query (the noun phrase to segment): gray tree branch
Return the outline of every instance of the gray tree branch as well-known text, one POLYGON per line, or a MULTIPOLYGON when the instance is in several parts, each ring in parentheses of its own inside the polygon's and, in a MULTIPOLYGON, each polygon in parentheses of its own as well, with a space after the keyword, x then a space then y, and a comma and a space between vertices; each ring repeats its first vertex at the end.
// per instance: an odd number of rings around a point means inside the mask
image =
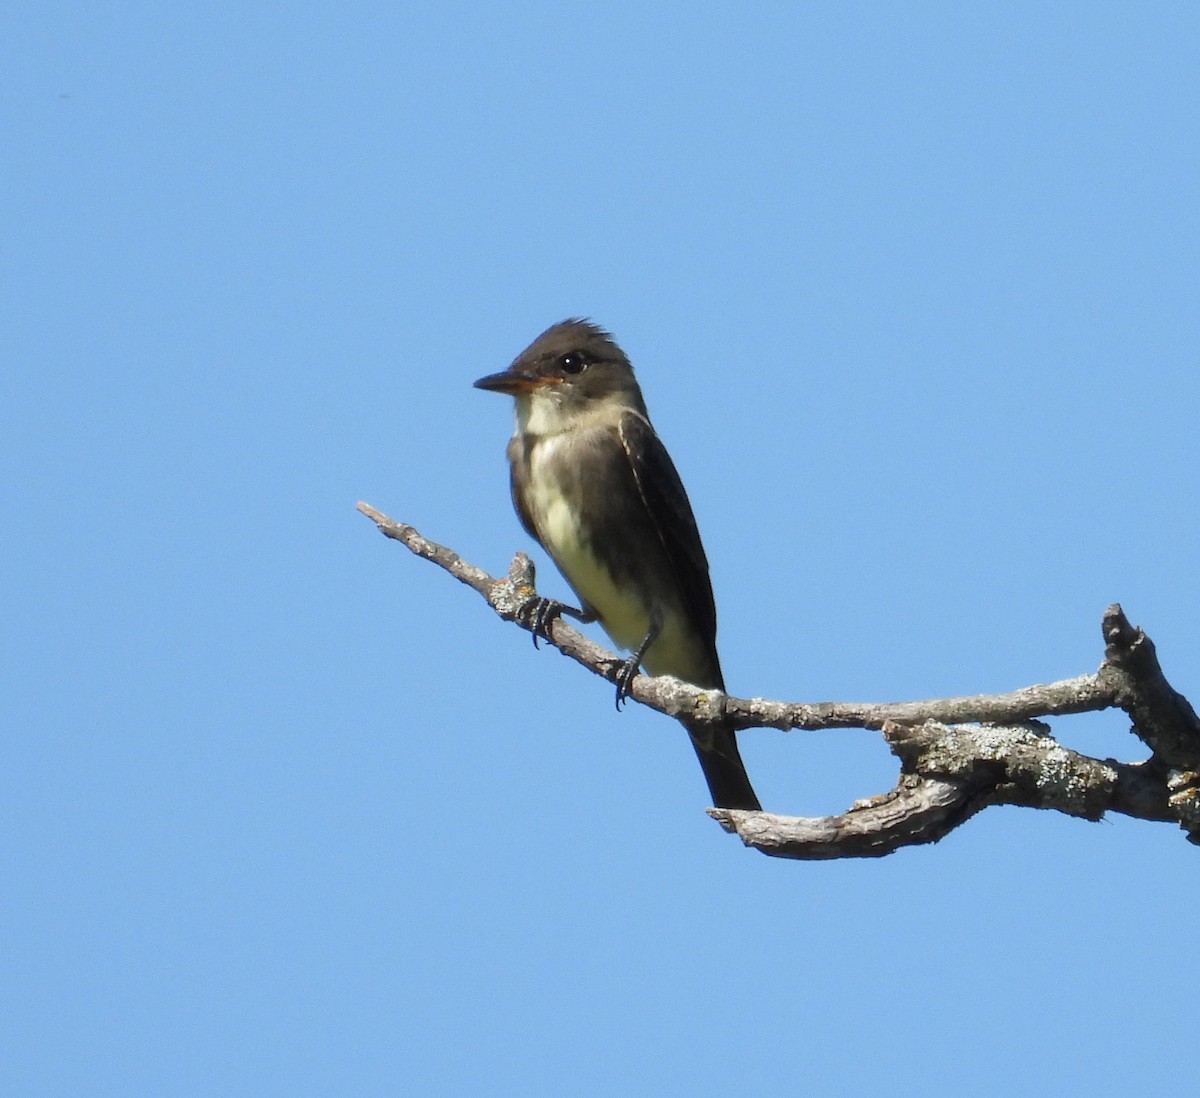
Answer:
MULTIPOLYGON (((805 730, 861 728, 879 731, 901 765, 899 783, 888 793, 858 802, 841 815, 810 818, 762 812, 710 809, 710 815, 749 846, 771 856, 800 859, 882 856, 900 847, 936 841, 984 808, 998 803, 1050 809, 1097 821, 1107 812, 1181 825, 1190 841, 1200 844, 1200 721, 1190 703, 1166 682, 1152 642, 1114 603, 1102 616, 1105 656, 1098 672, 1000 694, 893 703, 801 703, 739 698, 697 688, 671 677, 636 676, 631 697, 669 716, 734 731, 762 727, 805 730), (1095 759, 1060 745, 1040 718, 1103 710, 1121 708, 1152 754, 1143 763, 1095 759)), ((536 595, 534 564, 524 552, 515 555, 506 577, 497 578, 364 503, 357 506, 382 532, 477 591, 503 619, 531 629, 528 611, 536 595)), ((546 629, 553 647, 593 672, 614 683, 623 661, 557 617, 546 629)))

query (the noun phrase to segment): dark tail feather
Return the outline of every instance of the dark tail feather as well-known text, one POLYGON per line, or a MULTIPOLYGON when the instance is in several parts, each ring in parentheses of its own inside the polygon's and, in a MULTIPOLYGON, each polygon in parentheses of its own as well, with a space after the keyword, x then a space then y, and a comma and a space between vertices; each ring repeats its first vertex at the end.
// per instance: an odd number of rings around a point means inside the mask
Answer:
POLYGON ((689 726, 688 731, 709 787, 714 806, 719 808, 761 811, 761 807, 741 758, 734 733, 726 731, 718 732, 689 726))

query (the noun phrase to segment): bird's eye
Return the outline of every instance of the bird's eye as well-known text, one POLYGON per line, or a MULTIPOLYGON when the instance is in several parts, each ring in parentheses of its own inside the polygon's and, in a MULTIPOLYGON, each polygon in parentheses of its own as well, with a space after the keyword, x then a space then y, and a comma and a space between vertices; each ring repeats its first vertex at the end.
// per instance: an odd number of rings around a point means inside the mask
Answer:
POLYGON ((581 354, 577 352, 571 352, 561 355, 557 364, 560 370, 567 374, 575 375, 581 373, 587 364, 585 357, 581 354))

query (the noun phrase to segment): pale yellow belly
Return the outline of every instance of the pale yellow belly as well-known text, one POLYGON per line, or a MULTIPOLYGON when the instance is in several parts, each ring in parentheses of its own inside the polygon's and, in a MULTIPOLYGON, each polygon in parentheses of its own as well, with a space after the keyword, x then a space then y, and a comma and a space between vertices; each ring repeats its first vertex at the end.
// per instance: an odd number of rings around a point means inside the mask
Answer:
MULTIPOLYGON (((553 484, 534 476, 531 481, 527 503, 542 542, 579 597, 599 615, 601 625, 616 644, 625 650, 635 650, 643 642, 650 628, 649 610, 635 590, 617 585, 608 571, 592 554, 575 513, 553 484)), ((660 636, 643 657, 643 666, 648 673, 655 675, 670 674, 694 683, 703 678, 707 660, 703 649, 692 642, 681 615, 667 603, 659 608, 663 618, 660 636)))
POLYGON ((617 585, 608 571, 595 558, 590 551, 573 509, 553 488, 540 487, 535 480, 529 501, 535 524, 544 545, 580 598, 600 615, 602 625, 616 643, 625 648, 637 648, 650 628, 648 611, 641 599, 634 593, 617 585))

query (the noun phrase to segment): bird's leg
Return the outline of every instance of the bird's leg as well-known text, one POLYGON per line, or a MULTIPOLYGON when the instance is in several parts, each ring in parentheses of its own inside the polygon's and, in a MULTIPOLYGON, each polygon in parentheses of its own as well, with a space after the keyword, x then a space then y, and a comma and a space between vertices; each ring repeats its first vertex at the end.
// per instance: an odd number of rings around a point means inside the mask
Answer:
POLYGON ((521 609, 520 616, 529 623, 535 648, 539 647, 539 638, 550 639, 547 631, 553 620, 564 615, 571 617, 585 625, 597 620, 597 615, 588 608, 578 609, 558 601, 535 594, 521 609))
POLYGON ((651 612, 649 629, 645 638, 631 656, 623 662, 617 676, 616 707, 618 711, 629 695, 632 682, 640 670, 642 661, 649 648, 659 636, 663 625, 661 613, 656 609, 651 612))

